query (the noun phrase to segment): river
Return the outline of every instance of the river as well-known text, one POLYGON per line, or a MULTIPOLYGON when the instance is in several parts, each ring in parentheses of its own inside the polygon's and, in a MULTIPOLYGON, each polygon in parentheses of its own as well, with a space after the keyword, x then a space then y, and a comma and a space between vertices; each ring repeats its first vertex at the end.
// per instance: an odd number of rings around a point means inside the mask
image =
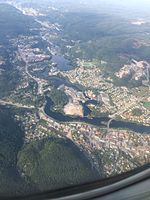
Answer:
MULTIPOLYGON (((52 100, 48 97, 46 95, 46 104, 44 110, 47 115, 52 118, 59 122, 83 122, 100 127, 107 127, 107 125, 106 125, 110 119, 110 118, 107 117, 93 118, 92 119, 87 117, 86 116, 82 118, 83 117, 73 117, 64 115, 60 113, 56 112, 52 110, 53 104, 52 100)), ((136 132, 143 133, 150 133, 150 126, 146 126, 139 124, 129 122, 119 121, 113 120, 110 126, 110 128, 115 128, 115 129, 119 128, 124 129, 128 129, 136 132)))
POLYGON ((58 55, 53 55, 52 57, 52 61, 53 63, 57 63, 57 68, 62 71, 67 71, 73 68, 74 67, 70 64, 69 60, 65 59, 64 56, 60 55, 56 54, 58 55))
MULTIPOLYGON (((90 100, 88 101, 84 104, 82 104, 84 108, 84 117, 77 117, 67 116, 60 113, 56 112, 52 110, 53 104, 53 103, 50 98, 46 96, 46 104, 44 110, 47 115, 57 121, 62 122, 83 122, 100 127, 107 127, 107 124, 110 119, 111 118, 106 117, 92 118, 87 118, 88 114, 90 114, 90 110, 87 106, 88 103, 91 103, 96 104, 96 101, 92 101, 90 100)), ((150 126, 146 126, 141 124, 134 123, 123 121, 119 121, 113 120, 110 125, 110 128, 114 128, 127 129, 137 132, 142 133, 150 133, 150 126)), ((62 55, 55 55, 52 57, 52 61, 56 63, 57 63, 57 68, 62 71, 69 70, 70 70, 74 67, 71 66, 69 61, 65 59, 62 55)), ((51 76, 53 77, 49 77, 49 79, 51 82, 55 87, 59 87, 60 85, 64 84, 71 87, 76 87, 63 78, 58 77, 54 76, 56 77, 51 76)))

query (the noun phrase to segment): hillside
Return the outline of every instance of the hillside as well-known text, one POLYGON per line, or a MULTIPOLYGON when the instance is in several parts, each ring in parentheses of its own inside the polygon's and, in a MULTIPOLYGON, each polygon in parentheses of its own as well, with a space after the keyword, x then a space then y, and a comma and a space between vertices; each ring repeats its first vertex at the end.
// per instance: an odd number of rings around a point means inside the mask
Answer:
POLYGON ((66 139, 50 138, 46 138, 39 141, 34 141, 27 144, 23 145, 24 136, 24 132, 21 128, 19 123, 14 120, 14 116, 15 112, 9 108, 0 107, 0 186, 0 195, 18 195, 35 192, 49 190, 93 181, 101 177, 92 169, 88 159, 84 155, 73 143, 66 139))
POLYGON ((18 10, 12 6, 7 4, 0 4, 0 30, 1 28, 0 35, 0 43, 2 43, 5 41, 9 42, 8 41, 8 39, 12 39, 12 38, 16 37, 21 34, 25 35, 29 35, 30 33, 30 29, 35 23, 33 19, 29 17, 24 15, 18 10))
MULTIPOLYGON (((85 12, 81 13, 76 11, 77 12, 73 12, 63 13, 63 19, 61 16, 58 21, 62 25, 63 29, 61 36, 64 40, 69 41, 73 40, 75 45, 72 45, 72 48, 68 50, 65 45, 65 41, 61 46, 63 53, 68 53, 73 60, 78 58, 83 59, 90 60, 95 59, 102 60, 107 62, 106 71, 109 71, 111 75, 125 64, 131 61, 131 59, 139 60, 143 60, 150 61, 149 53, 150 49, 150 42, 149 38, 150 30, 150 24, 148 20, 143 25, 136 25, 132 24, 132 20, 115 15, 92 13, 85 12)), ((57 43, 59 46, 59 37, 57 43)))
POLYGON ((17 66, 22 67, 23 64, 14 58, 16 57, 17 46, 14 39, 17 39, 18 36, 23 35, 32 35, 36 34, 30 29, 34 26, 34 28, 39 26, 37 26, 37 25, 32 18, 29 17, 24 15, 18 10, 12 6, 11 6, 7 4, 0 4, 0 98, 6 95, 10 94, 10 92, 14 90, 19 83, 20 83, 21 75, 18 71, 17 66), (16 62, 11 61, 15 59, 16 62))
POLYGON ((21 193, 25 193, 26 191, 30 191, 30 184, 28 185, 21 177, 16 166, 17 160, 17 155, 23 144, 23 142, 24 134, 20 127, 18 123, 14 121, 12 111, 9 110, 2 107, 0 107, 0 187, 0 195, 5 195, 9 193, 9 195, 15 195, 21 193))
POLYGON ((85 157, 73 143, 65 139, 48 138, 40 141, 30 143, 26 145, 18 155, 18 166, 21 171, 35 184, 38 189, 42 191, 44 190, 48 190, 60 188, 78 184, 80 184, 96 180, 101 177, 93 170, 92 170, 88 160, 85 157))

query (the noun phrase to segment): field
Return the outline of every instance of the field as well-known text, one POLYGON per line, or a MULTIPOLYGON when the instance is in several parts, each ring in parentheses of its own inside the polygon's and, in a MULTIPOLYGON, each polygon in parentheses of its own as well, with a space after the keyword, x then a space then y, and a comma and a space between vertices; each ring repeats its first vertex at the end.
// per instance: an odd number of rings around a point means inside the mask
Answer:
POLYGON ((145 108, 150 109, 150 102, 144 102, 144 104, 143 104, 145 108))

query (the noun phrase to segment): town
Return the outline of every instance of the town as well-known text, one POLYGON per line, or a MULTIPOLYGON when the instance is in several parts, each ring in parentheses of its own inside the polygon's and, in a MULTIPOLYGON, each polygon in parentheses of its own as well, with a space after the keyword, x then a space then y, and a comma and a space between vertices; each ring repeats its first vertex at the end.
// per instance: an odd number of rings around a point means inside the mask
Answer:
MULTIPOLYGON (((95 167, 100 170, 100 157, 104 168, 105 174, 109 176, 128 171, 150 162, 150 137, 149 133, 141 133, 130 130, 126 128, 111 128, 111 120, 118 120, 137 124, 141 124, 147 127, 150 127, 150 92, 149 69, 149 63, 145 61, 141 61, 131 60, 131 64, 123 66, 120 70, 114 74, 115 78, 121 79, 132 74, 131 80, 139 81, 142 77, 142 84, 138 87, 128 88, 130 87, 116 85, 114 80, 111 76, 107 77, 102 67, 108 63, 103 60, 87 60, 77 59, 75 67, 69 70, 63 70, 59 69, 58 63, 53 62, 53 55, 61 56, 61 49, 50 41, 51 37, 60 37, 59 33, 62 31, 62 27, 59 23, 52 24, 45 21, 35 20, 41 26, 39 35, 29 36, 20 36, 16 39, 12 39, 9 41, 15 49, 15 53, 12 57, 12 61, 21 75, 21 81, 19 85, 10 95, 0 99, 0 104, 11 107, 16 111, 15 120, 21 123, 22 128, 25 132, 25 144, 35 140, 40 140, 52 136, 59 137, 65 137, 72 141, 80 150, 84 152, 95 167), (52 90, 62 93, 68 97, 68 103, 63 107, 62 116, 77 117, 89 119, 98 118, 102 116, 109 118, 104 127, 73 120, 64 122, 54 119, 45 113, 46 98, 46 94, 52 90), (90 103, 87 106, 91 112, 86 116, 84 114, 84 108, 83 104, 89 101, 93 101, 97 103, 90 103), (61 80, 59 84, 54 84, 54 78, 61 80)), ((24 14, 31 16, 43 16, 43 14, 32 9, 31 10, 19 8, 24 14)), ((0 57, 0 66, 5 64, 5 59, 0 57)), ((71 45, 67 45, 67 48, 71 49, 71 45)), ((62 55, 64 59, 66 55, 62 55)), ((61 113, 55 113, 56 115, 61 113)))

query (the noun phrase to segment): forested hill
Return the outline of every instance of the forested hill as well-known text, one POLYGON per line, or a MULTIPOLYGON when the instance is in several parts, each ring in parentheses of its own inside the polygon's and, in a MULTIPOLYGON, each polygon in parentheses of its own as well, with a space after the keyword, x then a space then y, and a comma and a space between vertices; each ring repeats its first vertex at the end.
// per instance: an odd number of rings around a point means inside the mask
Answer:
POLYGON ((8 42, 8 39, 11 39, 21 34, 25 35, 29 35, 30 33, 30 28, 34 26, 34 25, 38 26, 37 25, 34 20, 30 17, 24 15, 18 10, 12 6, 7 4, 0 4, 0 42, 2 43, 7 40, 8 42))
POLYGON ((25 193, 28 189, 29 191, 29 187, 21 177, 18 171, 16 166, 17 162, 17 155, 20 150, 21 150, 23 143, 24 136, 24 132, 21 129, 18 123, 14 121, 13 114, 11 110, 6 108, 0 107, 0 196, 8 194, 13 195, 19 194, 20 192, 25 193))
MULTIPOLYGON (((130 62, 131 59, 140 60, 145 60, 149 62, 150 60, 149 54, 150 50, 149 40, 150 28, 150 24, 148 20, 146 23, 139 26, 132 24, 132 20, 127 18, 126 16, 122 17, 116 15, 104 14, 103 13, 99 14, 85 12, 81 13, 76 12, 64 13, 63 18, 59 17, 59 23, 63 26, 62 37, 65 38, 68 42, 68 40, 72 40, 76 41, 74 46, 68 51, 71 58, 77 58, 89 60, 95 59, 107 61, 107 66, 106 71, 110 71, 110 74, 114 74, 114 72, 121 68, 124 64, 130 62)), ((62 47, 62 48, 65 53, 65 47, 62 47)), ((59 46, 59 40, 58 43, 59 46)))
POLYGON ((14 121, 14 111, 9 108, 0 107, 0 196, 5 195, 19 195, 29 193, 42 191, 55 189, 93 181, 102 178, 94 169, 92 169, 88 159, 84 155, 72 142, 67 139, 50 137, 43 139, 39 141, 34 141, 27 144, 23 145, 24 133, 20 126, 20 123, 14 121))
POLYGON ((22 63, 21 63, 16 59, 15 59, 17 48, 16 42, 14 41, 12 45, 12 39, 16 39, 17 41, 17 37, 23 35, 32 36, 35 34, 39 34, 37 30, 36 33, 32 31, 32 28, 38 27, 37 23, 30 17, 24 15, 17 9, 10 5, 6 4, 0 4, 0 59, 3 63, 0 67, 0 68, 3 72, 0 76, 0 98, 7 95, 10 95, 10 92, 15 90, 18 84, 19 85, 22 74, 19 74, 17 67, 17 66, 22 67, 22 63), (12 60, 16 60, 16 63, 12 62, 12 60))
POLYGON ((29 144, 25 145, 25 146, 19 154, 18 157, 18 166, 21 171, 35 184, 38 189, 42 191, 45 190, 49 190, 66 187, 76 185, 93 181, 101 178, 101 176, 93 169, 91 167, 88 160, 80 150, 71 142, 67 139, 48 138, 40 141, 33 142, 29 144))

